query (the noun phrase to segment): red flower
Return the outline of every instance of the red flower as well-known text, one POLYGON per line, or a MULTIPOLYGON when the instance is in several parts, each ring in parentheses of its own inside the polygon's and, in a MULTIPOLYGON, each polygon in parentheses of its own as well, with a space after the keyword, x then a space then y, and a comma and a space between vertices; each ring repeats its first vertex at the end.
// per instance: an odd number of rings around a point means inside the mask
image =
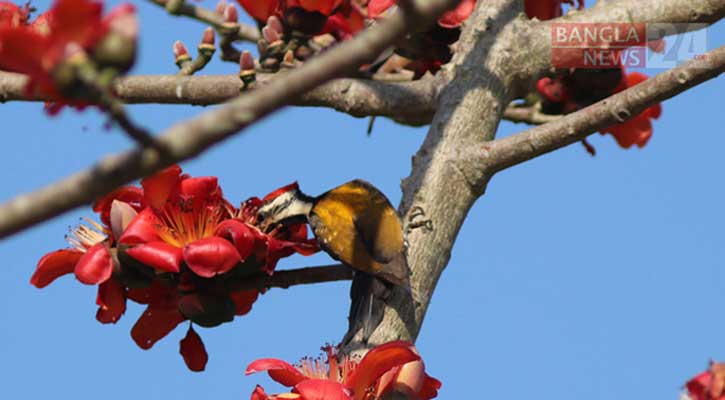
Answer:
POLYGON ((711 362, 708 370, 694 377, 687 382, 685 386, 692 400, 725 400, 725 364, 719 363, 711 362))
POLYGON ((283 399, 315 400, 319 399, 364 400, 378 399, 393 390, 403 391, 412 399, 426 400, 437 396, 437 391, 440 387, 440 382, 426 374, 421 359, 410 342, 396 341, 379 346, 371 350, 358 362, 346 357, 339 357, 331 347, 325 348, 328 358, 326 363, 318 359, 303 359, 297 367, 278 359, 259 359, 248 365, 246 375, 266 370, 272 379, 285 386, 292 387, 292 392, 276 395, 267 395, 262 387, 257 386, 251 396, 252 400, 283 399))
MULTIPOLYGON (((542 107, 544 112, 552 114, 566 114, 577 110, 631 87, 647 79, 646 75, 638 72, 626 73, 623 67, 610 69, 579 69, 555 76, 541 78, 537 83, 537 90, 542 98, 542 107)), ((653 130, 651 119, 657 119, 661 115, 662 109, 659 103, 650 107, 627 121, 604 128, 600 132, 604 134, 609 133, 613 135, 620 146, 626 148, 636 145, 641 148, 646 144, 652 135, 653 130)))
POLYGON ((78 105, 83 103, 69 101, 62 96, 63 88, 56 81, 54 73, 58 66, 74 57, 77 59, 85 53, 91 53, 96 45, 113 26, 115 18, 125 18, 135 10, 129 5, 120 5, 121 11, 112 11, 108 18, 102 18, 102 3, 94 0, 57 0, 49 11, 37 18, 33 25, 21 24, 6 26, 0 25, 0 69, 29 75, 30 79, 26 88, 29 93, 36 91, 55 100, 78 105))
MULTIPOLYGON (((628 148, 636 144, 640 148, 647 144, 652 135, 653 129, 651 119, 658 119, 662 112, 661 104, 657 103, 630 119, 624 122, 610 126, 601 130, 601 134, 609 133, 613 135, 619 145, 623 148, 628 148)), ((626 76, 615 90, 616 93, 634 86, 644 81, 649 77, 641 73, 637 72, 632 72, 626 76)))
POLYGON ((343 0, 285 0, 285 8, 292 8, 296 7, 301 8, 309 12, 317 12, 321 14, 326 16, 330 16, 343 2, 343 0))
POLYGON ((249 15, 261 23, 265 23, 269 17, 274 15, 281 16, 281 9, 280 0, 237 0, 239 3, 249 15))
MULTIPOLYGON (((116 322, 125 311, 127 298, 148 306, 131 330, 132 339, 143 349, 148 349, 187 319, 203 327, 213 327, 249 312, 260 294, 259 290, 239 290, 238 283, 261 269, 272 273, 278 260, 295 252, 310 254, 318 251, 316 240, 307 238, 307 225, 281 226, 265 234, 255 226, 257 210, 262 200, 255 198, 248 200, 239 211, 225 200, 215 177, 193 178, 183 174, 178 166, 172 166, 142 181, 143 190, 130 186, 119 188, 95 203, 93 209, 100 215, 103 225, 93 222, 90 226, 81 225, 68 237, 72 247, 47 254, 39 262, 31 283, 39 288, 47 285, 59 276, 73 272, 81 282, 99 285, 96 302, 100 306, 96 316, 101 323, 116 322)), ((202 371, 209 357, 199 336, 191 327, 180 344, 180 352, 191 371, 202 371)), ((277 196, 278 190, 267 196, 277 196)))
MULTIPOLYGON (((528 17, 532 18, 536 17, 540 20, 549 20, 561 16, 563 11, 561 5, 564 3, 574 6, 575 0, 525 0, 525 11, 528 17)), ((584 0, 576 0, 578 10, 584 8, 584 0)))
MULTIPOLYGON (((448 28, 455 28, 460 26, 472 13, 475 7, 476 0, 461 0, 455 8, 445 13, 438 19, 438 23, 441 27, 448 28)), ((368 4, 368 17, 372 19, 377 18, 395 4, 397 0, 371 0, 368 4)))
POLYGON ((80 282, 92 285, 99 284, 98 293, 96 302, 100 306, 96 316, 101 323, 115 323, 125 311, 126 305, 125 287, 111 277, 116 267, 110 248, 114 241, 112 231, 122 231, 124 224, 128 222, 135 211, 125 203, 118 201, 109 201, 110 197, 101 200, 105 206, 98 210, 109 215, 109 220, 115 220, 116 224, 109 227, 87 220, 89 225, 80 224, 67 238, 72 247, 55 251, 47 254, 40 259, 35 272, 29 281, 36 287, 43 288, 62 275, 73 273, 80 282))
POLYGON ((355 34, 364 29, 366 25, 365 20, 365 16, 359 9, 359 8, 349 3, 347 3, 340 7, 339 11, 328 18, 324 27, 321 33, 329 33, 336 37, 339 40, 345 40, 349 39, 355 34))
POLYGON ((240 255, 238 251, 230 242, 215 235, 216 229, 223 220, 230 217, 230 211, 215 177, 206 177, 192 178, 181 174, 181 169, 177 166, 172 166, 142 181, 145 200, 148 205, 129 225, 118 241, 123 244, 136 245, 126 250, 127 254, 142 263, 162 271, 176 273, 180 271, 182 261, 198 276, 209 278, 228 271, 245 259, 248 254, 240 255))

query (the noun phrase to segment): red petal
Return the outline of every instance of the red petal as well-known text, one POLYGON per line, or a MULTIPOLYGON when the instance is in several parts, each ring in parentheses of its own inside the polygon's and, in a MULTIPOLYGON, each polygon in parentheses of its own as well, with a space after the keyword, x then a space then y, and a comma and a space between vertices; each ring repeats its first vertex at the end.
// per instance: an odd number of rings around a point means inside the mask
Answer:
POLYGON ((230 239, 234 245, 242 261, 252 254, 256 243, 255 229, 246 224, 239 221, 230 219, 222 222, 217 228, 214 235, 230 239))
POLYGON ((99 308, 96 314, 96 319, 100 322, 105 324, 112 323, 116 323, 124 313, 126 309, 126 296, 125 287, 119 282, 113 279, 110 279, 99 285, 97 298, 96 302, 99 308))
POLYGON ((354 392, 357 400, 362 399, 367 389, 373 386, 376 380, 389 370, 412 361, 420 360, 420 356, 415 353, 412 346, 409 342, 401 341, 394 341, 378 346, 367 353, 360 362, 348 381, 354 392))
MULTIPOLYGON (((349 390, 345 386, 338 382, 329 380, 319 379, 308 379, 295 386, 294 391, 302 396, 306 400, 349 400, 353 399, 349 390)), ((363 399, 366 393, 361 393, 360 396, 356 396, 356 398, 363 399)))
POLYGON ((270 398, 266 393, 263 388, 259 385, 256 385, 256 386, 251 396, 251 400, 266 400, 270 398))
POLYGON ((177 187, 174 188, 171 197, 173 199, 179 199, 185 202, 191 201, 191 204, 185 204, 185 208, 191 207, 194 211, 199 211, 210 202, 219 200, 221 197, 221 190, 218 185, 218 181, 216 177, 197 177, 182 179, 177 187))
MULTIPOLYGON (((329 16, 335 8, 336 9, 342 2, 342 0, 296 0, 300 7, 310 12, 318 12, 326 16, 329 16)), ((290 5, 288 3, 288 8, 290 5)))
POLYGON ((126 254, 146 265, 165 272, 178 273, 180 269, 180 265, 183 259, 182 249, 161 241, 157 241, 148 243, 137 245, 126 250, 126 254))
POLYGON ((164 286, 159 280, 155 280, 148 287, 142 288, 129 288, 126 297, 140 304, 153 304, 156 306, 164 305, 169 308, 175 308, 178 301, 178 294, 175 288, 164 286))
POLYGON ((248 14, 258 21, 266 22, 269 17, 275 14, 278 10, 279 4, 279 0, 237 0, 248 14))
POLYGON ((86 0, 57 0, 51 10, 52 16, 50 20, 50 28, 54 41, 60 43, 75 42, 84 47, 89 47, 99 39, 101 24, 102 3, 100 1, 86 0))
POLYGON ((157 225, 158 227, 162 223, 151 208, 146 208, 137 215, 128 225, 121 236, 118 240, 119 243, 128 244, 137 244, 157 241, 161 240, 156 230, 157 225))
POLYGON ((43 288, 59 277, 66 274, 72 273, 78 260, 82 257, 84 253, 75 249, 62 249, 44 255, 39 261, 37 265, 36 270, 30 279, 30 283, 38 288, 43 288))
POLYGON ((613 125, 606 128, 601 131, 603 133, 609 133, 613 135, 621 148, 628 148, 636 144, 639 148, 645 146, 652 134, 652 126, 649 117, 643 113, 642 113, 623 123, 613 125))
POLYGON ((144 192, 145 199, 149 205, 157 209, 163 208, 173 188, 181 179, 181 168, 177 165, 173 165, 161 171, 160 171, 153 175, 142 180, 141 182, 144 192))
POLYGON ((0 31, 0 68, 5 71, 22 73, 31 76, 26 91, 32 92, 35 88, 39 88, 44 93, 54 97, 59 96, 54 81, 49 72, 43 65, 47 64, 53 66, 57 56, 49 51, 50 39, 40 34, 29 27, 21 27, 14 29, 4 29, 0 31))
POLYGON ((193 272, 202 277, 209 278, 228 271, 241 261, 241 258, 235 247, 228 241, 219 237, 214 236, 195 241, 185 246, 183 250, 183 256, 184 260, 188 266, 193 272))
POLYGON ((277 189, 271 192, 265 196, 262 200, 265 202, 273 199, 277 197, 282 194, 292 190, 298 190, 298 185, 297 181, 277 189))
POLYGON ((188 368, 192 371, 198 372, 203 371, 208 360, 208 355, 201 339, 194 329, 192 325, 190 325, 185 338, 180 341, 180 352, 188 368))
POLYGON ((131 335, 136 344, 143 349, 149 349, 159 340, 169 333, 179 324, 185 320, 185 319, 175 307, 169 307, 164 305, 158 306, 150 304, 131 330, 131 335))
POLYGON ((132 186, 124 186, 113 191, 97 200, 93 205, 93 211, 99 213, 101 220, 105 225, 110 226, 110 212, 112 203, 114 200, 118 200, 127 203, 136 209, 136 211, 140 211, 143 206, 143 191, 139 188, 132 186))
POLYGON ((247 375, 264 371, 267 371, 270 377, 277 382, 285 386, 291 387, 296 385, 308 378, 292 365, 283 360, 271 358, 264 358, 255 360, 247 366, 245 373, 247 375))
POLYGON ((78 280, 83 283, 93 285, 107 281, 111 276, 114 266, 114 262, 108 249, 105 243, 101 242, 96 244, 87 250, 87 251, 78 261, 75 267, 75 275, 78 280))
POLYGON ((455 28, 461 25, 472 13, 475 7, 476 0, 462 0, 456 8, 443 14, 438 21, 439 25, 445 28, 455 28))
POLYGON ((661 116, 662 111, 662 107, 660 103, 658 103, 646 109, 645 112, 650 118, 657 119, 661 116))
POLYGON ((526 15, 530 18, 534 18, 535 17, 542 21, 552 19, 561 16, 562 12, 561 4, 561 0, 527 0, 524 2, 526 15))
POLYGON ((419 400, 428 400, 437 397, 439 388, 440 390, 442 383, 437 379, 426 375, 425 382, 424 380, 423 386, 417 395, 419 400))
POLYGON ((638 72, 634 71, 636 72, 627 73, 626 78, 627 87, 632 87, 638 84, 647 80, 648 76, 645 74, 638 72))
POLYGON ((706 400, 707 398, 706 390, 710 385, 712 376, 710 372, 706 371, 696 376, 686 383, 686 387, 690 395, 693 400, 706 400))
POLYGON ((384 12, 389 8, 395 4, 395 0, 370 0, 367 6, 368 17, 372 19, 377 17, 384 12))
POLYGON ((236 306, 236 310, 235 315, 240 316, 245 315, 251 311, 252 306, 259 296, 259 292, 255 290, 249 290, 245 291, 241 291, 229 294, 232 300, 236 306))

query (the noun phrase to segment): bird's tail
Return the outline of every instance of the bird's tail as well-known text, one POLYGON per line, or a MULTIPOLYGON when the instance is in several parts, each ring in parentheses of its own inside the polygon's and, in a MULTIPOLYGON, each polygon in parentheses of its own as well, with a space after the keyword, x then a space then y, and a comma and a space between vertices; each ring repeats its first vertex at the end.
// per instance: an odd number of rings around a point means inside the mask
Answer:
POLYGON ((392 289, 392 285, 384 280, 364 272, 356 271, 350 292, 351 302, 351 306, 349 316, 349 326, 347 335, 343 340, 344 344, 356 337, 356 341, 360 341, 366 343, 372 334, 381 322, 383 318, 386 306, 386 301, 389 297, 392 289))

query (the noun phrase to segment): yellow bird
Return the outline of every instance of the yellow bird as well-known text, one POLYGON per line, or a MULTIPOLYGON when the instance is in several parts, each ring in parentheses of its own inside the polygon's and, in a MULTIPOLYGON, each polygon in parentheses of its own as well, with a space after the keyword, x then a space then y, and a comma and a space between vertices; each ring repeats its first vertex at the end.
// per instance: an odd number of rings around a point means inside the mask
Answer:
POLYGON ((383 193, 366 181, 354 180, 335 188, 317 197, 310 197, 301 192, 296 185, 287 186, 260 207, 257 216, 257 223, 265 230, 271 229, 278 224, 287 224, 305 221, 309 224, 322 249, 332 257, 355 269, 378 277, 389 283, 409 288, 409 272, 405 254, 405 245, 401 221, 397 213, 383 193))

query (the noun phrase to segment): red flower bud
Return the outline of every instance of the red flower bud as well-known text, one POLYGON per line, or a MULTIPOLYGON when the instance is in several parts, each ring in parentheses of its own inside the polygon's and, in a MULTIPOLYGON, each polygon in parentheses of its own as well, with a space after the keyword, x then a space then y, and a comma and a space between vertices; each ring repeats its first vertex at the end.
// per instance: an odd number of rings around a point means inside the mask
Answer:
POLYGON ((225 8, 223 16, 225 23, 238 23, 238 12, 236 8, 233 4, 230 4, 225 8))
POLYGON ((214 46, 215 42, 215 34, 214 30, 210 27, 207 27, 203 33, 201 43, 207 45, 214 46))
POLYGON ((173 45, 173 50, 174 56, 177 60, 180 57, 189 55, 186 46, 181 41, 177 40, 173 45))

